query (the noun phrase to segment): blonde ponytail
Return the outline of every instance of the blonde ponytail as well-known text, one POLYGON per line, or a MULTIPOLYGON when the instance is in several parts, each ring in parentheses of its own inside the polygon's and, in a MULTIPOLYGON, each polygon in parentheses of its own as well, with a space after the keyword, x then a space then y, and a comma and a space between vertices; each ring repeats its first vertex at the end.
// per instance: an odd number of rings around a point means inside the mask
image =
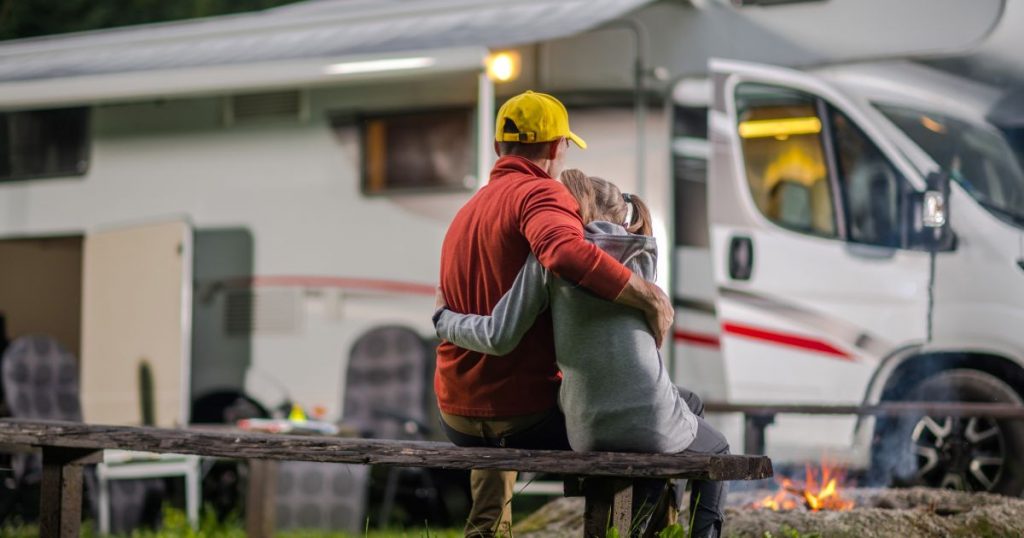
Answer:
POLYGON ((624 202, 633 206, 633 211, 629 212, 629 218, 630 222, 624 222, 624 227, 631 233, 648 236, 652 235, 653 230, 651 216, 648 206, 637 196, 630 194, 623 194, 624 202))

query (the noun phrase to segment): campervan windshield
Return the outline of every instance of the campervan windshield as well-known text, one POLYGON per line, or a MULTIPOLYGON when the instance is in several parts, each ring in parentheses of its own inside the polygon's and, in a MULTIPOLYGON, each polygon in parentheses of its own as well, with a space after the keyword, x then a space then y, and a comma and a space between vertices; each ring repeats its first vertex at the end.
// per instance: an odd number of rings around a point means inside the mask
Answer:
POLYGON ((1003 220, 1024 227, 1024 174, 1009 144, 998 131, 938 113, 891 105, 875 105, 881 112, 925 151, 965 189, 978 203, 1003 220))

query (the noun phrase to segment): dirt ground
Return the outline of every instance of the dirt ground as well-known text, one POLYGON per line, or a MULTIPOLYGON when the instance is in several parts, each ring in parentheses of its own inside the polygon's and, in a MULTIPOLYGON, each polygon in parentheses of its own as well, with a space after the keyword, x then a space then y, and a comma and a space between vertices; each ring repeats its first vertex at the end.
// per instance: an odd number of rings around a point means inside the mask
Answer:
MULTIPOLYGON (((723 534, 728 537, 763 538, 767 532, 780 537, 789 528, 803 535, 818 535, 824 538, 916 537, 1024 537, 1024 500, 994 495, 916 488, 906 489, 850 489, 845 494, 857 502, 857 508, 846 512, 811 512, 802 509, 784 512, 749 508, 755 500, 770 495, 771 491, 742 492, 731 496, 723 534)), ((555 500, 516 524, 514 531, 519 538, 543 538, 582 535, 582 498, 564 498, 555 500)))

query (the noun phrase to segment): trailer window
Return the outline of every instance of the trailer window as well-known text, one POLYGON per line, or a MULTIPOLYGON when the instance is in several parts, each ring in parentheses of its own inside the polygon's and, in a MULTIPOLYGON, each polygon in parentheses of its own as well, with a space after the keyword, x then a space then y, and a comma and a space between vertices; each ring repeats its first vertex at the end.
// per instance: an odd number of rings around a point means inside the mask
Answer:
POLYGON ((470 108, 368 116, 359 119, 361 139, 363 190, 368 194, 464 190, 473 186, 472 170, 475 145, 472 139, 473 127, 473 113, 470 108))
POLYGON ((686 246, 707 248, 709 244, 706 197, 709 144, 707 140, 707 108, 676 105, 674 109, 672 155, 672 170, 675 189, 675 242, 677 246, 686 246))
POLYGON ((85 108, 24 111, 0 113, 0 182, 46 177, 83 175, 87 172, 89 161, 88 138, 88 126, 89 110, 85 108))
POLYGON ((737 128, 741 141, 750 191, 756 205, 767 218, 783 227, 808 234, 829 237, 836 235, 832 190, 828 178, 822 138, 822 122, 817 113, 815 97, 788 89, 756 84, 745 84, 738 87, 736 97, 739 121, 737 128))

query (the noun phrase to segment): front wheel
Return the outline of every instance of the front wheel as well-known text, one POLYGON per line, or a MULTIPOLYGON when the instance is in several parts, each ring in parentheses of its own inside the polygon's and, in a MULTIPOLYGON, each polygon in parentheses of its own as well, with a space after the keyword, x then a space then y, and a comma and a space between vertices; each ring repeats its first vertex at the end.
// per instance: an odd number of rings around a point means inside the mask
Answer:
MULTIPOLYGON (((894 482, 941 488, 1019 495, 1024 488, 1024 422, 1015 420, 997 420, 986 417, 960 417, 927 415, 919 417, 902 417, 881 423, 876 446, 876 463, 888 463, 894 482)), ((1000 403, 1022 404, 1021 398, 1011 387, 990 374, 970 369, 953 369, 930 376, 914 388, 907 399, 913 401, 1000 403)))

